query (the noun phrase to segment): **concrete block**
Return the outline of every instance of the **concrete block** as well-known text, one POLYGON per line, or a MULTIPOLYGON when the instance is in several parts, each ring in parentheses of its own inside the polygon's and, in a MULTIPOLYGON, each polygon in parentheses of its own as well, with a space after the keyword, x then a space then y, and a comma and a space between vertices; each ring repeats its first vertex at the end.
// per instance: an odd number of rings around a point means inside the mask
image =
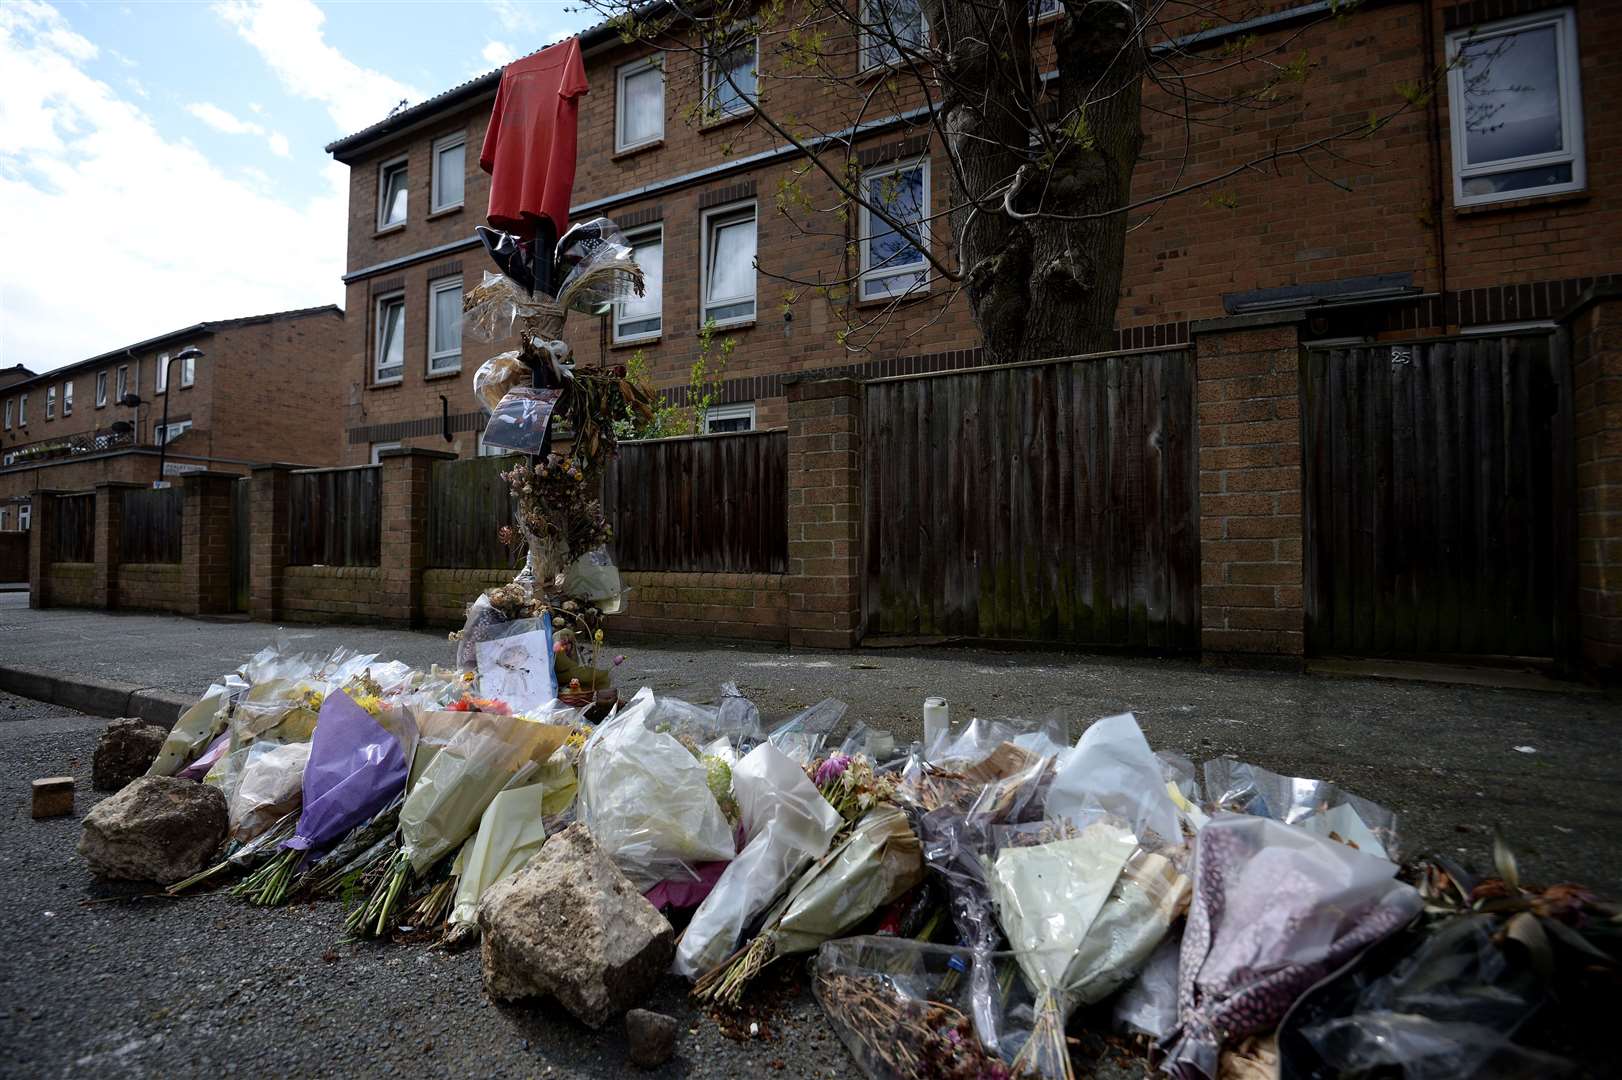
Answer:
POLYGON ((74 777, 48 777, 34 780, 32 784, 32 818, 39 819, 64 816, 72 814, 74 801, 74 777))

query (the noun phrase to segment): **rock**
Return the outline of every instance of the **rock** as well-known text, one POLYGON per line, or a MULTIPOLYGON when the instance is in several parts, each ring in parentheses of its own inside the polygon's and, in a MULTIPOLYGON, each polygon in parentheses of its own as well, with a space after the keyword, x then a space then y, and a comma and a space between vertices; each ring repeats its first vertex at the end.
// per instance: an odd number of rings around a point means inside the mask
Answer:
POLYGON ((74 777, 47 777, 36 779, 32 782, 32 817, 36 819, 64 816, 72 813, 74 801, 74 777))
POLYGON ((487 890, 478 911, 485 990, 493 1000, 513 1000, 538 996, 554 998, 587 1027, 596 1029, 649 994, 674 959, 674 930, 614 864, 582 824, 577 823, 548 840, 520 871, 487 890))
POLYGON ((157 757, 169 732, 166 728, 135 718, 122 718, 111 721, 99 739, 93 756, 92 785, 98 791, 117 791, 136 778, 144 776, 157 757))
POLYGON ((626 1015, 625 1028, 630 1060, 639 1067, 650 1069, 661 1065, 674 1055, 678 1036, 677 1019, 665 1014, 639 1008, 630 1010, 626 1015))
POLYGON ((140 777, 94 807, 84 818, 78 849, 96 876, 171 884, 205 867, 227 834, 228 822, 225 796, 215 787, 169 777, 140 777))

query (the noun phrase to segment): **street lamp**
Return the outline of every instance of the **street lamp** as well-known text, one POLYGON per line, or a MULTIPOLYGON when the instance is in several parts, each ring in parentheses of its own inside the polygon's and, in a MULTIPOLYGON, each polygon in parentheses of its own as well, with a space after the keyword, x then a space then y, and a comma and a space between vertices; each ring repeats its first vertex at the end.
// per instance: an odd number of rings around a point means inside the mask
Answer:
POLYGON ((162 440, 160 444, 159 477, 153 484, 153 488, 163 488, 169 486, 164 473, 164 467, 169 439, 167 418, 169 409, 169 400, 173 395, 174 387, 171 381, 170 366, 175 360, 194 361, 202 358, 205 354, 195 346, 188 347, 170 356, 164 361, 163 382, 165 389, 165 399, 160 429, 162 433, 162 440))

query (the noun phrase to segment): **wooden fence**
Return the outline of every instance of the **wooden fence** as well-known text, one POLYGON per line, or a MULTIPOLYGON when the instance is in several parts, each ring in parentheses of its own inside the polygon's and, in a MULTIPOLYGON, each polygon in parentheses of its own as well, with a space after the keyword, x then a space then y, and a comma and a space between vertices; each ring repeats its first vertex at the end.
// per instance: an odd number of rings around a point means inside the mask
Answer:
POLYGON ((51 532, 48 549, 50 562, 73 562, 86 563, 94 561, 95 493, 56 496, 55 512, 51 516, 51 532))
POLYGON ((379 466, 363 466, 354 468, 295 471, 289 475, 289 538, 288 565, 377 566, 380 560, 381 528, 381 471, 379 466))
POLYGON ((175 563, 181 562, 184 501, 184 491, 180 486, 161 489, 131 489, 123 492, 120 561, 128 564, 175 563))
POLYGON ((1192 360, 1185 352, 1171 351, 1050 362, 873 382, 864 389, 864 609, 868 634, 954 636, 1177 650, 1198 648, 1199 570, 1192 360))
POLYGON ((629 571, 784 573, 787 565, 787 433, 783 429, 624 443, 605 483, 604 507, 614 528, 614 550, 619 568, 629 571))
POLYGON ((522 548, 512 552, 501 543, 497 529, 514 521, 509 485, 500 473, 512 464, 510 457, 500 456, 436 462, 431 473, 428 518, 428 566, 438 568, 471 569, 514 567, 522 556, 522 548))

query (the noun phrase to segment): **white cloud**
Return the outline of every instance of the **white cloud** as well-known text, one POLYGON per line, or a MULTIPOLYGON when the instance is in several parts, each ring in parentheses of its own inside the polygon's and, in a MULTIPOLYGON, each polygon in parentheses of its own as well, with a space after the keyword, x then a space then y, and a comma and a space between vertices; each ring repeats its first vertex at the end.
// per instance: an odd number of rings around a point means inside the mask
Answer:
POLYGON ((30 260, 0 259, 0 366, 21 363, 44 370, 195 322, 340 301, 346 226, 347 170, 336 162, 324 165, 320 195, 294 201, 254 172, 227 172, 189 143, 161 133, 143 109, 85 71, 84 62, 96 52, 54 9, 42 4, 12 0, 0 4, 0 207, 0 252, 36 251, 60 267, 87 265, 64 252, 64 229, 77 229, 89 220, 118 222, 118 228, 97 230, 93 271, 41 274, 30 260))
POLYGON ((535 30, 537 23, 533 8, 516 0, 489 0, 489 6, 502 28, 510 32, 535 30))
POLYGON ((516 54, 512 47, 504 42, 492 40, 485 45, 481 53, 482 58, 491 66, 504 66, 515 58, 516 54))
POLYGON ((267 142, 272 153, 279 157, 287 158, 291 156, 290 145, 287 136, 280 132, 274 132, 269 135, 267 142))
POLYGON ((423 93, 382 73, 357 65, 323 39, 324 13, 310 0, 223 0, 212 9, 234 28, 260 55, 290 94, 322 103, 342 134, 352 133, 383 119, 400 100, 422 101, 423 93))
POLYGON ((222 108, 211 103, 192 103, 185 107, 188 112, 209 127, 226 134, 263 134, 263 129, 258 124, 241 120, 222 108))

